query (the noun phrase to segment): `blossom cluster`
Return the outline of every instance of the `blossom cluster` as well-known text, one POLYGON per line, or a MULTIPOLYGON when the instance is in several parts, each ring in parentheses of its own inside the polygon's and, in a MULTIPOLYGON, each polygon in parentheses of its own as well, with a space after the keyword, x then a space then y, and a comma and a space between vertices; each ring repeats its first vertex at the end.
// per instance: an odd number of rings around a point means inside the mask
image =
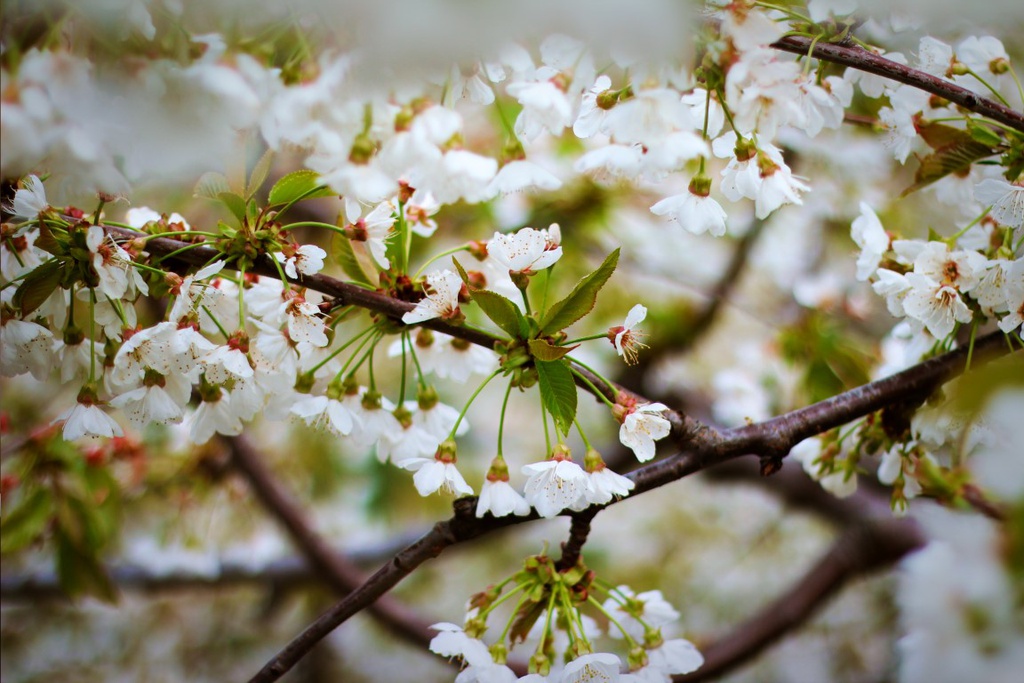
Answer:
POLYGON ((612 587, 596 580, 582 565, 558 572, 553 562, 543 554, 526 559, 522 572, 472 597, 463 627, 445 621, 432 626, 438 633, 429 644, 431 652, 462 661, 463 668, 456 680, 533 683, 580 683, 596 680, 632 683, 671 681, 673 675, 690 673, 700 668, 705 660, 695 645, 684 638, 665 638, 661 633, 681 616, 657 589, 636 594, 627 586, 612 587), (489 644, 484 639, 493 610, 512 597, 519 601, 500 640, 489 644), (508 665, 508 655, 519 639, 534 650, 527 675, 519 678, 508 665), (578 597, 593 591, 608 595, 602 604, 592 598, 588 601, 605 619, 608 628, 602 630, 595 619, 583 613, 578 597), (595 651, 593 643, 604 635, 629 647, 626 663, 613 652, 595 651), (503 641, 510 632, 508 645, 503 641))

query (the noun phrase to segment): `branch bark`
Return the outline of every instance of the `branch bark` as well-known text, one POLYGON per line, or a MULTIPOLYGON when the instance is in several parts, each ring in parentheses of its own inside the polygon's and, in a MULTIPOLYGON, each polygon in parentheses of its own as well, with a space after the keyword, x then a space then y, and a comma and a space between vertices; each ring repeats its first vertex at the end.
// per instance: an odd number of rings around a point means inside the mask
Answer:
MULTIPOLYGON (((873 412, 889 404, 917 398, 923 400, 941 384, 962 371, 966 363, 968 349, 962 348, 932 359, 890 377, 867 384, 826 400, 755 425, 715 433, 705 440, 695 439, 689 450, 640 468, 626 475, 637 484, 630 497, 672 482, 716 464, 747 455, 781 460, 799 441, 873 412)), ((437 524, 427 535, 398 554, 358 588, 322 615, 253 677, 249 683, 267 683, 277 680, 322 638, 392 588, 424 562, 439 555, 448 547, 477 538, 497 529, 537 519, 536 512, 526 517, 474 518, 476 499, 471 497, 455 500, 453 518, 437 524)), ((977 340, 974 349, 974 362, 1008 353, 1002 333, 995 333, 977 340)), ((615 504, 617 500, 588 510, 600 509, 615 504)), ((817 600, 825 599, 838 584, 817 600)))
POLYGON ((968 89, 922 71, 891 61, 853 44, 819 42, 815 43, 809 38, 802 36, 787 36, 770 45, 775 49, 800 55, 810 55, 818 59, 846 66, 877 75, 915 87, 948 100, 968 110, 989 118, 1024 134, 1024 115, 998 102, 981 96, 968 89))

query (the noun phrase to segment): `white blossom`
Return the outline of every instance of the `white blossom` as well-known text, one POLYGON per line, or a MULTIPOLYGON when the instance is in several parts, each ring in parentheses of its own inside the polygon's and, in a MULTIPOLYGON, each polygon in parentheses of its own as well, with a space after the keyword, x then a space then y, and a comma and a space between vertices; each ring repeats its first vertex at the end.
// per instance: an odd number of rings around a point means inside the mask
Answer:
POLYGON ((650 403, 637 406, 630 410, 625 416, 619 432, 619 439, 621 443, 632 450, 640 462, 645 462, 653 458, 655 454, 655 442, 667 436, 671 430, 671 423, 660 414, 668 408, 660 403, 650 403))

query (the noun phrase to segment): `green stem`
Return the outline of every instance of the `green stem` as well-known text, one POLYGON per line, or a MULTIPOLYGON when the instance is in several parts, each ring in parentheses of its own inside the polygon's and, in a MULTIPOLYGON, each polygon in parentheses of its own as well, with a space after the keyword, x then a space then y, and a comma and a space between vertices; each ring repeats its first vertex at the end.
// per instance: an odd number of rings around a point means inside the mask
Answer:
POLYGON ((340 234, 346 236, 345 229, 335 225, 317 221, 301 221, 283 226, 279 229, 282 231, 290 230, 301 227, 317 227, 332 231, 340 234))
POLYGON ((90 359, 89 382, 91 385, 95 380, 95 345, 96 341, 95 322, 95 306, 96 300, 95 293, 95 289, 89 288, 90 296, 90 359))
POLYGON ((968 67, 966 72, 975 78, 984 86, 1003 104, 1008 107, 1012 107, 1011 106, 1001 93, 989 83, 980 75, 972 69, 968 67))
POLYGON ((500 413, 499 424, 497 448, 497 458, 503 458, 503 433, 506 411, 509 400, 512 387, 512 382, 510 380, 506 389, 500 413))
POLYGON ((207 246, 210 245, 200 242, 186 245, 167 254, 154 258, 152 263, 160 263, 165 260, 173 258, 190 249, 207 246))
POLYGON ((399 406, 404 405, 406 393, 407 375, 407 363, 406 348, 408 341, 409 334, 407 330, 403 330, 401 334, 401 344, 402 354, 400 380, 400 393, 398 403, 399 406))
POLYGON ((453 427, 447 439, 454 439, 456 435, 459 426, 470 406, 479 394, 488 383, 502 372, 500 368, 490 374, 477 388, 473 393, 464 406, 453 426, 453 427))
POLYGON ((450 255, 463 251, 469 251, 469 245, 460 245, 462 246, 452 248, 444 251, 432 257, 418 269, 413 277, 414 280, 419 278, 423 273, 431 264, 444 257, 450 255))
POLYGON ((201 305, 202 311, 206 313, 214 323, 215 325, 226 340, 230 338, 229 334, 209 309, 206 305, 201 305))
MULTIPOLYGON (((360 356, 359 351, 371 341, 375 345, 379 339, 384 335, 378 332, 378 334, 369 336, 362 340, 356 350, 338 373, 337 377, 342 378, 357 371, 366 360, 372 350, 373 346, 360 356), (355 361, 355 365, 350 371, 349 368, 355 361)), ((372 326, 369 330, 376 330, 372 326)), ((356 337, 348 343, 354 342, 356 337)))
MULTIPOLYGON (((140 237, 144 242, 152 239, 161 238, 179 238, 183 236, 204 236, 218 239, 224 236, 219 233, 189 230, 187 231, 168 231, 160 233, 150 234, 144 234, 140 233, 140 237)), ((124 229, 135 230, 139 230, 127 225, 119 224, 107 221, 105 224, 124 229)))
MULTIPOLYGON (((618 396, 619 390, 615 384, 606 378, 600 373, 591 367, 575 358, 568 357, 574 364, 588 371, 598 378, 604 383, 614 396, 618 396)), ((573 370, 585 383, 608 403, 612 405, 604 395, 603 392, 598 391, 594 385, 585 377, 577 371, 573 370)))
POLYGON ((1008 67, 1008 72, 1015 83, 1018 91, 1018 94, 1023 104, 1024 102, 1024 87, 1021 82, 1012 66, 1008 67))
POLYGON ((239 329, 244 329, 245 325, 244 287, 245 279, 245 270, 244 266, 239 266, 238 297, 239 329))
POLYGON ((591 450, 591 445, 582 428, 579 422, 579 420, 574 418, 574 423, 580 435, 582 442, 583 440, 584 447, 587 451, 591 450))
POLYGON ((566 341, 561 344, 563 346, 568 346, 592 340, 601 339, 607 339, 609 333, 605 332, 576 338, 566 341))
MULTIPOLYGON (((592 595, 588 595, 586 602, 603 614, 608 618, 609 622, 619 629, 631 649, 640 645, 613 615, 602 606, 592 595)), ((638 621, 646 627, 648 626, 638 617, 638 621)))

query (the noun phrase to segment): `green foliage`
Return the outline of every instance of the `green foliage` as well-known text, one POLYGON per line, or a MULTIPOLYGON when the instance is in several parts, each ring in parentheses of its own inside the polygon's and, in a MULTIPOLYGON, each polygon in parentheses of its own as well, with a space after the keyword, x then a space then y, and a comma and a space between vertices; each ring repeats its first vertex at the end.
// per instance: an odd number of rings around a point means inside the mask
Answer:
POLYGON ((37 267, 29 273, 15 291, 12 302, 21 312, 23 316, 27 316, 41 306, 52 293, 60 284, 62 278, 63 264, 57 260, 51 260, 37 267))
POLYGON ((363 268, 348 238, 338 233, 333 233, 331 240, 331 257, 354 282, 371 287, 375 287, 374 281, 363 268))
POLYGON ((556 425, 561 432, 567 435, 575 419, 577 407, 577 391, 570 367, 569 362, 565 359, 554 361, 535 360, 542 400, 546 410, 552 415, 556 425))
POLYGON ((915 175, 915 182, 901 194, 905 196, 926 186, 950 174, 959 173, 966 173, 975 162, 998 153, 998 148, 985 142, 979 141, 979 137, 987 139, 988 130, 975 126, 971 132, 936 123, 931 123, 920 127, 920 133, 925 140, 935 151, 920 159, 920 165, 915 175))
MULTIPOLYGON (((529 328, 527 322, 519 309, 512 301, 497 293, 486 290, 470 288, 470 296, 473 302, 477 304, 486 316, 513 339, 524 339, 528 336, 529 328)), ((453 259, 456 268, 464 283, 469 283, 468 275, 465 270, 457 260, 453 259)))
POLYGON ((803 388, 810 401, 822 400, 869 381, 869 369, 872 359, 850 340, 848 332, 826 315, 816 311, 810 312, 796 324, 782 331, 780 336, 781 352, 787 361, 804 369, 802 380, 803 388))
POLYGON ((550 335, 560 331, 589 314, 595 306, 597 295, 608 280, 617 266, 620 250, 615 248, 595 271, 581 279, 567 297, 553 304, 546 312, 540 323, 540 334, 550 335))
POLYGON ((271 189, 268 198, 268 205, 272 207, 281 206, 288 206, 300 200, 331 196, 335 195, 332 190, 320 184, 318 174, 310 170, 299 170, 287 174, 277 181, 271 189))

